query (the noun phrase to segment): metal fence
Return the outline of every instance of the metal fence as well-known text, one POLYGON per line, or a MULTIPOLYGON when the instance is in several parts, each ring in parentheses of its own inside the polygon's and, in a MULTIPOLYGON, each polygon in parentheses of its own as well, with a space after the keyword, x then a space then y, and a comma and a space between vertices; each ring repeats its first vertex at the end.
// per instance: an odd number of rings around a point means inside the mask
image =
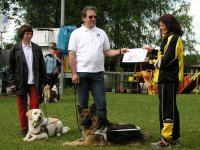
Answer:
MULTIPOLYGON (((142 77, 136 77, 133 75, 138 73, 136 72, 108 72, 108 71, 104 73, 104 77, 105 81, 106 92, 126 93, 147 93, 147 91, 146 86, 142 77)), ((2 72, 0 69, 0 94, 1 92, 1 88, 2 84, 1 82, 2 76, 2 72)), ((71 76, 67 77, 69 76, 65 76, 66 79, 70 79, 69 80, 71 83, 71 76)), ((70 88, 71 86, 73 84, 69 83, 70 87, 69 85, 70 88)), ((198 89, 200 89, 200 85, 199 85, 198 84, 198 89)), ((193 74, 195 73, 191 73, 191 76, 195 75, 193 74)), ((186 73, 185 76, 187 75, 186 73)), ((69 74, 71 75, 71 73, 69 74)), ((200 81, 199 83, 200 84, 200 81)))
POLYGON ((104 75, 106 90, 108 92, 128 93, 140 93, 145 91, 145 86, 144 81, 138 78, 139 77, 134 77, 134 72, 105 72, 104 75))
MULTIPOLYGON (((127 93, 147 93, 147 89, 142 76, 138 77, 135 77, 135 74, 139 73, 137 72, 105 72, 104 76, 106 89, 107 92, 127 93), (134 78, 130 81, 130 77, 134 78)), ((198 82, 195 89, 199 91, 200 89, 200 82, 199 82, 198 82)), ((194 73, 190 73, 191 77, 192 77, 196 74, 194 73)), ((188 74, 189 73, 184 73, 185 78, 188 74)), ((200 81, 200 79, 198 80, 200 81)))

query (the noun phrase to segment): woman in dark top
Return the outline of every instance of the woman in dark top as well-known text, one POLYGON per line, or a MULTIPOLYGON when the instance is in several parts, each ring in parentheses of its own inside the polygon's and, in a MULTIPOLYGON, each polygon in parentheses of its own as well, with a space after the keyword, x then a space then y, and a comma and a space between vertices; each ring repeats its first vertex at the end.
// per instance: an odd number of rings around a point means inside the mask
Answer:
POLYGON ((33 34, 33 30, 31 29, 33 28, 28 25, 23 25, 19 28, 18 33, 18 35, 21 40, 22 41, 14 45, 11 49, 10 55, 10 59, 8 79, 10 88, 14 91, 15 91, 18 107, 19 116, 22 136, 25 136, 27 132, 28 128, 28 120, 26 114, 27 110, 27 106, 28 96, 30 100, 30 109, 39 108, 39 100, 42 94, 42 84, 46 82, 46 78, 47 78, 45 65, 41 48, 36 44, 32 42, 31 41, 33 34))
POLYGON ((159 148, 175 146, 180 146, 178 139, 180 136, 180 129, 179 114, 178 109, 176 103, 176 96, 178 89, 179 83, 183 81, 184 77, 184 73, 183 50, 183 45, 181 37, 183 33, 181 27, 179 23, 173 15, 169 14, 165 14, 159 18, 159 24, 162 35, 162 42, 160 48, 160 50, 156 50, 150 46, 144 46, 150 53, 156 56, 156 59, 147 59, 145 60, 151 64, 154 64, 155 68, 154 82, 158 83, 159 108, 160 131, 161 135, 161 139, 155 143, 151 143, 151 147, 155 148, 159 148))

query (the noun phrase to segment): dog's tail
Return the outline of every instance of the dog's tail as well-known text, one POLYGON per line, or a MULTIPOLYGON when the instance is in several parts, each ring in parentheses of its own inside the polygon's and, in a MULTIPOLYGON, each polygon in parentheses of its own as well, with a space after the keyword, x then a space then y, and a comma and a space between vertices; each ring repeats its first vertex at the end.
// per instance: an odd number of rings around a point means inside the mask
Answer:
POLYGON ((67 131, 72 130, 68 127, 63 127, 63 134, 69 132, 67 131))

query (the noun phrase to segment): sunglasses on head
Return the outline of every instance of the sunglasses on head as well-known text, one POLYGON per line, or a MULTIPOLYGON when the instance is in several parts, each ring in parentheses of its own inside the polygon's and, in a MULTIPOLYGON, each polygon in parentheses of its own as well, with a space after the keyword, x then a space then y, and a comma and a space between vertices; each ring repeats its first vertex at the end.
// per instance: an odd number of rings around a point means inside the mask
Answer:
POLYGON ((91 19, 95 18, 96 20, 97 16, 88 16, 89 19, 91 19))

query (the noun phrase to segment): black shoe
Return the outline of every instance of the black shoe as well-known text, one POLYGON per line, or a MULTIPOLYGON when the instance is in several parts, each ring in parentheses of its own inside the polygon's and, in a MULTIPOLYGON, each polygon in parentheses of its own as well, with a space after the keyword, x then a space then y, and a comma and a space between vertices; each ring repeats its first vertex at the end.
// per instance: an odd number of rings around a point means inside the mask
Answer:
POLYGON ((24 137, 27 135, 28 131, 27 129, 23 129, 25 130, 21 130, 20 134, 23 138, 24 137))

